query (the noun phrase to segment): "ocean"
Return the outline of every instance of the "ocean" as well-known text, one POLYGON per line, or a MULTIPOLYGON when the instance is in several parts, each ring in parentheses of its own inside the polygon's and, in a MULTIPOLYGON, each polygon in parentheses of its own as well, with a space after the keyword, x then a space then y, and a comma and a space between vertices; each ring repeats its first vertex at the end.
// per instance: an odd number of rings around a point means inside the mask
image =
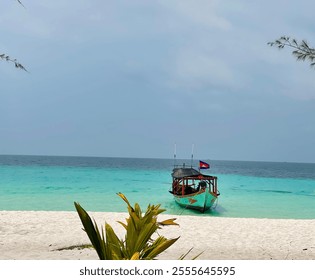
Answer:
MULTIPOLYGON (((174 163, 173 159, 108 158, 96 157, 26 156, 0 155, 0 210, 14 210, 75 211, 74 201, 78 202, 88 211, 123 212, 127 211, 126 204, 115 194, 122 191, 133 205, 136 201, 144 209, 150 204, 160 204, 165 209, 167 214, 186 215, 196 215, 226 217, 304 219, 315 219, 315 164, 310 163, 262 162, 211 160, 201 159, 211 164, 210 168, 203 173, 218 176, 218 187, 221 194, 216 208, 205 212, 204 214, 178 206, 169 192, 172 180, 171 173, 174 163)), ((191 164, 190 160, 177 160, 176 164, 191 164)), ((192 166, 197 166, 198 161, 194 161, 192 166)))

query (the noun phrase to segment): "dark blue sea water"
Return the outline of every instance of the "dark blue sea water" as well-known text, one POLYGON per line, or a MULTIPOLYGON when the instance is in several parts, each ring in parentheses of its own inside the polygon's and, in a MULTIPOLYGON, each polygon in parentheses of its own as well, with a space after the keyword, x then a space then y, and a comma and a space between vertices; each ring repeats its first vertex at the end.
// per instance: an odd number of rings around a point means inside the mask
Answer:
MULTIPOLYGON (((0 210, 53 210, 74 211, 73 201, 78 201, 87 211, 126 212, 126 205, 115 193, 120 192, 124 193, 133 205, 137 201, 144 209, 149 204, 161 204, 168 214, 197 215, 207 215, 227 217, 284 218, 315 219, 315 164, 305 163, 285 163, 207 160, 212 167, 204 173, 218 176, 219 189, 221 193, 216 209, 203 214, 190 210, 182 208, 176 205, 168 191, 171 184, 171 173, 175 160, 162 159, 79 157, 27 156, 18 156, 0 155, 0 210)), ((185 162, 190 165, 190 161, 177 160, 176 165, 185 162)), ((197 160, 192 164, 197 166, 197 160)))

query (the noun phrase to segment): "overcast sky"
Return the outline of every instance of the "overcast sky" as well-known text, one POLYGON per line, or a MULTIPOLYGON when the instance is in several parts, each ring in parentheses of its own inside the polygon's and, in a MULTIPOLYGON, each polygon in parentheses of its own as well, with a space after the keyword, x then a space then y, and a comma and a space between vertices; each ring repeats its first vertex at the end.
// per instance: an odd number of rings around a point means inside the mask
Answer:
POLYGON ((195 143, 195 159, 315 162, 315 71, 305 62, 297 62, 289 49, 279 50, 269 47, 266 43, 285 35, 307 40, 311 46, 315 47, 315 2, 311 0, 291 1, 263 1, 233 0, 229 1, 193 0, 136 1, 120 0, 86 0, 22 1, 26 9, 15 1, 1 1, 0 18, 0 53, 5 53, 17 59, 28 69, 29 73, 17 69, 10 63, 0 60, 0 154, 101 156, 132 157, 173 158, 173 144, 177 142, 177 158, 190 158, 192 143, 195 143))

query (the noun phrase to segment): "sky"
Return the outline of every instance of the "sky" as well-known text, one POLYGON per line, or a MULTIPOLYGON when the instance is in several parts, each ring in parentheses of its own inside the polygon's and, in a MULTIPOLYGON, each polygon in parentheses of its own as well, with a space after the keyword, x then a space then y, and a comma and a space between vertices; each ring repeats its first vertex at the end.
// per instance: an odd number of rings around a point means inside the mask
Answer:
POLYGON ((306 62, 297 62, 289 49, 279 50, 266 44, 285 34, 299 40, 306 39, 311 46, 315 47, 314 1, 308 0, 295 1, 195 0, 160 0, 152 1, 138 0, 92 1, 86 0, 22 1, 25 8, 16 1, 1 1, 0 18, 0 52, 17 59, 29 72, 16 69, 12 63, 0 61, 0 154, 162 158, 173 158, 175 142, 177 158, 190 158, 194 143, 194 159, 307 162, 315 162, 315 70, 306 62))

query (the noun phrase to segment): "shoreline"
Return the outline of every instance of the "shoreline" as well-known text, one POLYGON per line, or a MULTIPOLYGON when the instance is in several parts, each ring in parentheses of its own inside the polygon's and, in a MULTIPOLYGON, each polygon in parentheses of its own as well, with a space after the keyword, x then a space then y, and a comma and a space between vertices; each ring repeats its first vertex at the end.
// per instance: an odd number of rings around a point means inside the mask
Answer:
MULTIPOLYGON (((157 258, 163 260, 175 260, 192 248, 194 249, 185 259, 190 259, 202 252, 198 259, 205 260, 315 260, 315 219, 279 219, 210 217, 212 216, 179 216, 168 214, 160 214, 159 220, 166 218, 177 218, 176 222, 181 226, 170 226, 161 228, 158 232, 168 238, 174 238, 180 236, 179 240, 157 258)), ((82 229, 82 225, 77 213, 73 211, 0 211, 0 260, 98 260, 95 250, 90 248, 59 250, 61 249, 90 243, 86 234, 82 229)), ((96 220, 99 227, 103 225, 105 221, 111 225, 119 237, 123 237, 125 229, 116 221, 123 221, 128 215, 127 213, 107 212, 89 212, 90 216, 96 220)))

